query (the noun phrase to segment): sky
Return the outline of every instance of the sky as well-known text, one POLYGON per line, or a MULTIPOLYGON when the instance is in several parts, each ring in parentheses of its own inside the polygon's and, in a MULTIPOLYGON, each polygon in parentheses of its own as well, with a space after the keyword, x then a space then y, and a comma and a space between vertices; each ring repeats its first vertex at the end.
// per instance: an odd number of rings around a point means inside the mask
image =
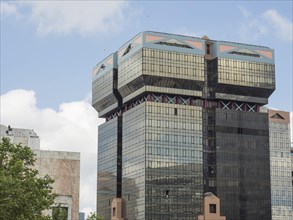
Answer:
POLYGON ((293 112, 292 77, 292 57, 293 45, 292 14, 293 8, 292 1, 137 1, 15 1, 1 0, 1 85, 1 113, 0 120, 1 124, 19 128, 35 129, 41 140, 41 149, 70 151, 81 152, 80 210, 87 213, 95 210, 96 196, 97 128, 104 120, 98 118, 97 112, 91 107, 91 96, 92 70, 95 65, 109 54, 114 52, 125 43, 141 31, 155 31, 201 37, 206 35, 211 39, 246 43, 267 46, 275 50, 276 90, 270 98, 268 107, 293 112))

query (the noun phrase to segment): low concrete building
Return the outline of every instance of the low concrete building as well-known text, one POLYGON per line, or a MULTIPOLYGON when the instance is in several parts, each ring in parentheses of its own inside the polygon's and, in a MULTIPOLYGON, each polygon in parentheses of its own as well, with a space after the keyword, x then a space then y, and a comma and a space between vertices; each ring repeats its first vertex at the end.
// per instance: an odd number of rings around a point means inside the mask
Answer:
POLYGON ((203 215, 199 215, 198 218, 198 220, 226 220, 226 218, 225 216, 221 216, 220 211, 220 199, 212 193, 210 192, 204 194, 204 208, 203 215))
POLYGON ((59 195, 55 200, 55 203, 50 210, 46 211, 51 216, 56 208, 60 208, 63 211, 67 213, 67 220, 79 220, 79 196, 80 174, 80 153, 74 152, 53 151, 41 150, 40 147, 40 141, 39 137, 34 130, 28 129, 13 128, 9 126, 7 127, 1 124, 1 138, 6 137, 10 139, 12 143, 30 147, 34 152, 36 156, 35 168, 39 171, 39 176, 43 177, 47 174, 56 181, 53 184, 53 191, 59 195))
MULTIPOLYGON (((68 216, 68 220, 79 219, 79 194, 80 172, 80 154, 73 152, 52 151, 38 150, 34 150, 37 160, 35 166, 38 171, 40 176, 44 176, 47 174, 56 181, 53 184, 53 189, 59 196, 55 199, 55 203, 56 207, 60 204, 60 207, 67 210, 68 216)), ((51 208, 54 210, 55 206, 51 208)))

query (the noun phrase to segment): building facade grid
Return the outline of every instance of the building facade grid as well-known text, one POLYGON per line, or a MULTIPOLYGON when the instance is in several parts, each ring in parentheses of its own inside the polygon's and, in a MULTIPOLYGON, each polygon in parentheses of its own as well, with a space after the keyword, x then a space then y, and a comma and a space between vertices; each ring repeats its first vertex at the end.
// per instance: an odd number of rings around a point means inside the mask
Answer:
MULTIPOLYGON (((116 168, 110 174, 117 177, 116 190, 121 192, 123 207, 123 218, 131 220, 138 219, 196 219, 203 212, 203 194, 210 191, 221 199, 221 214, 227 216, 227 220, 271 220, 270 166, 269 141, 269 126, 267 114, 260 112, 260 107, 266 104, 275 87, 274 64, 274 51, 267 47, 211 40, 207 38, 199 38, 154 32, 142 32, 129 41, 111 56, 116 58, 116 62, 109 63, 108 57, 95 66, 93 73, 93 98, 93 105, 102 117, 106 118, 106 124, 118 119, 121 123, 116 123, 116 136, 122 139, 116 138, 111 147, 105 144, 99 148, 116 148, 117 154, 113 153, 113 162, 117 161, 116 168), (105 94, 110 87, 119 105, 113 105, 110 92, 106 97, 98 94, 105 94), (101 77, 112 69, 112 84, 107 82, 101 77), (97 87, 97 81, 108 86, 97 87), (102 102, 108 98, 109 102, 103 107, 102 102), (102 66, 106 67, 104 71, 99 71, 102 66)), ((104 218, 110 219, 110 207, 105 207, 96 211, 105 213, 104 218)), ((102 197, 98 190, 97 201, 102 204, 102 197)), ((105 160, 99 155, 101 161, 105 160)), ((104 129, 101 125, 100 132, 104 129)))

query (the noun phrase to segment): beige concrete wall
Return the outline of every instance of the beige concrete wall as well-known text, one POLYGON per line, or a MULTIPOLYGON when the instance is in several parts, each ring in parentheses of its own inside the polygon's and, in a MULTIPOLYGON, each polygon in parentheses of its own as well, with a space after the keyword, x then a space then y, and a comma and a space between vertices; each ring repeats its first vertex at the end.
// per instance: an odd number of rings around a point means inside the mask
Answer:
POLYGON ((123 203, 121 198, 115 198, 112 200, 111 209, 111 220, 123 220, 123 203))
POLYGON ((43 176, 47 174, 56 181, 53 184, 53 191, 61 196, 55 200, 56 204, 61 203, 61 206, 68 207, 69 211, 69 220, 74 220, 79 219, 79 197, 80 175, 80 154, 73 152, 50 151, 40 150, 34 150, 37 159, 35 164, 35 168, 39 171, 39 175, 43 176))

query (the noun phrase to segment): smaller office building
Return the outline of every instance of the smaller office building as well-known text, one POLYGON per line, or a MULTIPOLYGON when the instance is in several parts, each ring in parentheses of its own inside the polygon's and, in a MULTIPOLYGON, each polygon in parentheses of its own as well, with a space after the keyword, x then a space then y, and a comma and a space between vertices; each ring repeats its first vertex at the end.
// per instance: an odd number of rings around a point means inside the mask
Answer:
POLYGON ((270 144, 270 162, 271 184, 271 190, 272 212, 272 220, 292 220, 293 213, 292 210, 292 189, 291 164, 290 141, 290 116, 289 112, 287 112, 276 110, 268 109, 269 124, 270 144))
POLYGON ((50 216, 55 211, 57 207, 62 209, 63 211, 67 212, 67 219, 72 220, 79 219, 79 196, 80 174, 80 153, 74 152, 54 151, 40 150, 40 141, 39 137, 34 130, 30 129, 24 129, 8 127, 1 125, 1 138, 6 137, 10 139, 11 143, 18 144, 29 147, 35 152, 36 156, 35 168, 39 171, 39 175, 43 177, 47 174, 56 181, 53 184, 53 191, 59 195, 55 200, 55 203, 50 210, 46 211, 50 216))
MULTIPOLYGON (((35 168, 39 171, 39 176, 44 176, 47 174, 56 181, 52 184, 54 192, 58 193, 58 197, 54 200, 56 205, 60 204, 60 207, 68 213, 68 220, 79 219, 79 194, 80 172, 80 154, 75 152, 50 151, 40 150, 34 150, 37 159, 35 164, 35 168)), ((54 206, 49 212, 51 215, 54 210, 54 206)))

